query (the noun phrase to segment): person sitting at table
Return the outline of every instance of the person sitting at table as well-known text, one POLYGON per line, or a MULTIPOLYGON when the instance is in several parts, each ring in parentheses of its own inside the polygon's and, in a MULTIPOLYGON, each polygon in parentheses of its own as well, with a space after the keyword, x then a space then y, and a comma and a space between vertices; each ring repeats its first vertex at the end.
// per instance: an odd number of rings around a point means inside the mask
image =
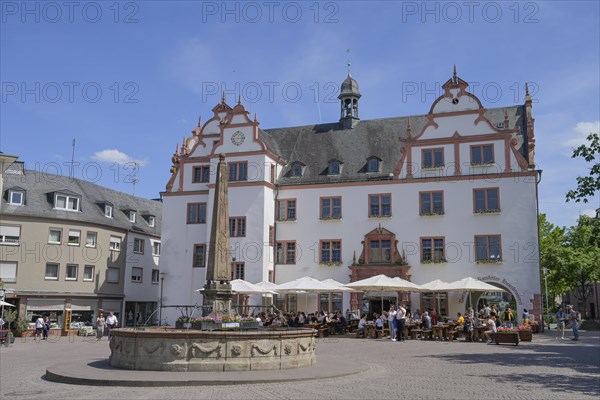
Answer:
POLYGON ((362 314, 358 324, 358 330, 361 336, 364 336, 365 331, 366 319, 366 314, 362 314))
POLYGON ((419 309, 417 309, 412 315, 413 321, 420 321, 422 317, 419 309))
POLYGON ((321 312, 317 312, 317 320, 319 323, 323 323, 324 318, 324 314, 321 310, 321 312))
POLYGON ((465 321, 465 320, 461 313, 459 311, 457 314, 457 319, 456 324, 459 325, 463 325, 465 321))
POLYGON ((382 317, 378 314, 373 315, 376 317, 375 323, 376 329, 383 329, 383 324, 382 317))
POLYGON ((495 335, 497 330, 496 327, 496 321, 495 323, 496 318, 494 313, 491 313, 489 318, 486 323, 488 330, 484 331, 484 336, 487 340, 487 344, 491 344, 493 335, 495 335))
POLYGON ((432 325, 432 319, 427 311, 425 311, 422 317, 422 328, 425 329, 431 329, 432 325))
POLYGON ((340 313, 342 312, 338 312, 337 314, 336 333, 343 333, 347 326, 348 325, 347 322, 346 318, 340 313))
POLYGON ((439 317, 436 311, 434 309, 431 314, 431 324, 433 325, 437 325, 439 321, 439 317))

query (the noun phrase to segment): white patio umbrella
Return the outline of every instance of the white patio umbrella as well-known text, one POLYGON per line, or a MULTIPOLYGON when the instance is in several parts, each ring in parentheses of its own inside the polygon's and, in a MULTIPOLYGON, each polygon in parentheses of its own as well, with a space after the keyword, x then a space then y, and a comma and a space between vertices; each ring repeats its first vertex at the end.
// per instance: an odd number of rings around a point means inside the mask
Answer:
MULTIPOLYGON (((447 291, 448 283, 444 281, 437 279, 430 282, 424 284, 419 286, 424 290, 422 291, 429 291, 433 292, 434 298, 434 303, 436 296, 436 292, 443 292, 447 291)), ((438 306, 436 311, 439 313, 440 312, 439 307, 439 301, 437 302, 438 306)))
MULTIPOLYGON (((0 300, 1 311, 0 316, 0 320, 1 318, 3 322, 4 314, 4 308, 5 306, 10 307, 15 307, 13 304, 3 301, 0 300)), ((0 328, 2 327, 0 324, 0 328)))
POLYGON ((506 290, 501 288, 476 279, 471 277, 467 277, 457 281, 452 282, 448 284, 444 291, 455 292, 465 292, 465 291, 469 293, 469 305, 471 300, 470 292, 505 292, 506 290))
MULTIPOLYGON (((381 274, 344 285, 346 287, 362 291, 371 291, 392 292, 394 291, 419 292, 423 290, 417 285, 398 277, 394 278, 381 274)), ((381 298, 382 308, 383 310, 383 295, 381 298)))
MULTIPOLYGON (((293 281, 288 282, 277 285, 278 286, 274 289, 278 292, 289 293, 320 293, 334 291, 337 289, 334 285, 324 283, 314 278, 308 276, 304 276, 306 277, 299 278, 293 281)), ((305 300, 305 306, 307 309, 308 300, 306 295, 305 300)))
POLYGON ((277 287, 277 284, 271 282, 265 281, 264 281, 254 284, 255 286, 271 291, 275 291, 277 287))
POLYGON ((320 282, 327 284, 328 285, 332 285, 336 288, 333 290, 329 290, 332 292, 352 292, 356 290, 343 286, 345 285, 333 279, 326 279, 320 282))

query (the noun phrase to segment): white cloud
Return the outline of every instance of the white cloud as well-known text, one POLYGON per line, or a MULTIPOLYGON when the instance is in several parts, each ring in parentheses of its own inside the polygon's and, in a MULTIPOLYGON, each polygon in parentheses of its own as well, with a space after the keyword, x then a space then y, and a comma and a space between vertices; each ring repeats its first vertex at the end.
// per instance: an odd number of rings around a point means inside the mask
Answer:
POLYGON ((567 147, 576 147, 580 145, 585 143, 587 136, 592 132, 598 133, 600 130, 600 121, 595 121, 593 122, 578 122, 573 129, 573 134, 574 136, 567 140, 561 142, 561 145, 567 147))
POLYGON ((100 151, 94 153, 91 158, 96 161, 121 164, 136 163, 141 167, 145 166, 147 164, 147 160, 143 159, 136 159, 116 149, 108 149, 100 151))

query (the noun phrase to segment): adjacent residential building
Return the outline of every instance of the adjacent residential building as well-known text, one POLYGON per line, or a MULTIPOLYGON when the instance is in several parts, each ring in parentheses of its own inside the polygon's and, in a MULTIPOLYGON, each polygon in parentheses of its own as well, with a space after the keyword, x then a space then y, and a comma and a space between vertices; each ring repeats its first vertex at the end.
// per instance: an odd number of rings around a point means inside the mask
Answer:
MULTIPOLYGON (((507 295, 491 292, 480 298, 503 305, 512 304, 520 314, 525 307, 538 317, 541 313, 537 213, 537 173, 534 160, 534 123, 531 97, 527 91, 524 104, 487 109, 455 73, 443 86, 443 92, 423 115, 364 120, 359 118, 359 102, 377 100, 362 98, 357 81, 348 74, 341 86, 339 121, 332 123, 262 130, 255 114, 252 118, 240 101, 232 108, 224 99, 212 109, 212 117, 197 126, 172 157, 172 174, 164 193, 161 269, 166 272, 164 304, 202 304, 201 295, 194 291, 204 285, 206 260, 210 237, 215 168, 219 154, 225 154, 229 167, 229 207, 233 278, 239 277, 251 282, 272 281, 280 284, 306 275, 321 279, 331 278, 346 283, 382 273, 422 284, 438 278, 448 282, 471 276, 507 289, 507 295)), ((280 307, 311 312, 315 309, 377 311, 395 301, 396 294, 369 292, 346 296, 306 296, 292 294, 278 298, 280 307)), ((436 305, 431 294, 401 295, 413 310, 439 309, 446 316, 465 309, 466 293, 439 293, 436 305)), ((176 310, 164 310, 173 321, 177 316, 176 310)), ((480 296, 474 293, 474 305, 480 296)))
POLYGON ((158 296, 158 263, 160 252, 161 202, 129 195, 99 186, 87 181, 25 169, 23 162, 14 162, 3 174, 3 189, 0 210, 0 277, 8 290, 7 300, 18 307, 20 315, 49 315, 52 321, 62 326, 66 308, 72 310, 72 321, 94 322, 99 310, 114 311, 122 324, 145 323, 157 308, 158 296))

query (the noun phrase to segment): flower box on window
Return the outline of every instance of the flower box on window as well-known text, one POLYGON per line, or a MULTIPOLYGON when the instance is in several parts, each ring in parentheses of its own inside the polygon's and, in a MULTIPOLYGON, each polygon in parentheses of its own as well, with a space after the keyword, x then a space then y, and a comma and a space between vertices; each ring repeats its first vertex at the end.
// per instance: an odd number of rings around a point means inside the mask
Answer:
POLYGON ((320 262, 320 266, 326 266, 330 267, 335 266, 340 266, 344 264, 340 261, 335 261, 337 262, 320 262))
POLYGON ((501 210, 499 209, 479 209, 481 210, 477 210, 473 213, 480 215, 493 214, 500 214, 501 210))
POLYGON ((477 260, 477 264, 500 264, 503 262, 502 258, 494 258, 492 259, 483 259, 477 260))
POLYGON ((442 216, 446 213, 442 212, 423 212, 418 215, 422 216, 442 216))

